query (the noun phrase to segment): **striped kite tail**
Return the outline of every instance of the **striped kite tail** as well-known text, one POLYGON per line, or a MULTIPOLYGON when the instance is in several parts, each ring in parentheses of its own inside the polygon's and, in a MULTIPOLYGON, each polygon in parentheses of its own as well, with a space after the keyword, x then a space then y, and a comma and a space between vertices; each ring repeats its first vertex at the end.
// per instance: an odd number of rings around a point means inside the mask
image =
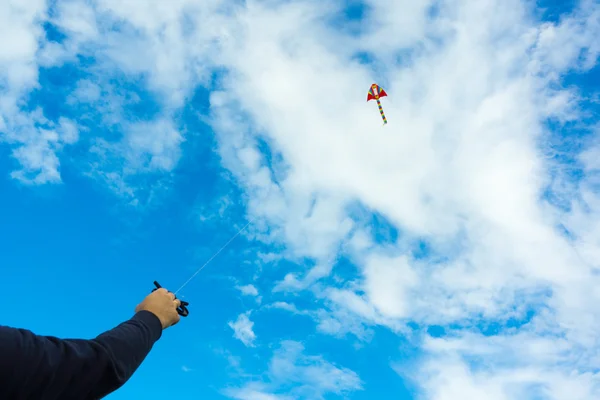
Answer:
POLYGON ((384 113, 381 102, 380 101, 378 97, 377 99, 376 99, 380 114, 383 120, 385 126, 386 123, 387 125, 387 120, 384 113))

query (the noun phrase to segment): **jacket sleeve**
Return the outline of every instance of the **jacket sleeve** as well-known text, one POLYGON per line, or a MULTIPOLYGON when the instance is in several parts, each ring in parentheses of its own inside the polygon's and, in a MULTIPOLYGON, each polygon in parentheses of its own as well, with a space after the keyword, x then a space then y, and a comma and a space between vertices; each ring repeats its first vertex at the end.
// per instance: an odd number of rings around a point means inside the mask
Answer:
POLYGON ((127 321, 91 340, 73 339, 60 339, 48 336, 38 336, 27 330, 0 326, 0 399, 38 399, 42 400, 67 399, 99 399, 121 387, 136 371, 162 333, 161 323, 155 315, 147 311, 140 311, 127 321))

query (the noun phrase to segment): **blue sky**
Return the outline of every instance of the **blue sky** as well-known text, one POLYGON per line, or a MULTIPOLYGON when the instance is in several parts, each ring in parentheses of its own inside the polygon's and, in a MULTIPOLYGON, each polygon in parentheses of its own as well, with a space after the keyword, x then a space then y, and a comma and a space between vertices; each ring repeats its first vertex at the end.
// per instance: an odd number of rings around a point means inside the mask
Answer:
POLYGON ((589 399, 600 395, 597 294, 600 214, 598 124, 600 6, 597 2, 445 1, 354 2, 177 0, 148 2, 146 8, 133 1, 31 1, 26 4, 13 0, 0 5, 0 31, 12 40, 0 44, 0 222, 0 275, 7 294, 1 323, 61 337, 92 337, 130 317, 136 304, 153 288, 153 280, 174 291, 245 224, 250 226, 180 292, 190 304, 190 316, 165 333, 136 375, 110 399, 149 398, 272 400, 291 399, 589 399), (375 103, 364 103, 370 83, 380 83, 390 96, 382 100, 389 124, 383 128, 375 103))

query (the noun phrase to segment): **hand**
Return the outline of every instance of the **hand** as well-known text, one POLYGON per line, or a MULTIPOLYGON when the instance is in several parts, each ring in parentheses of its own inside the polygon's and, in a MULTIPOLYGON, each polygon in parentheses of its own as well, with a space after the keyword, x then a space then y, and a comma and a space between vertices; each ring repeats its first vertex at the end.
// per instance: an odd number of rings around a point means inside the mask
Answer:
POLYGON ((161 288, 154 291, 150 294, 136 307, 135 311, 136 313, 142 310, 150 311, 151 312, 158 317, 161 323, 163 330, 178 323, 180 319, 177 309, 180 305, 180 301, 176 299, 174 294, 163 288, 161 288))

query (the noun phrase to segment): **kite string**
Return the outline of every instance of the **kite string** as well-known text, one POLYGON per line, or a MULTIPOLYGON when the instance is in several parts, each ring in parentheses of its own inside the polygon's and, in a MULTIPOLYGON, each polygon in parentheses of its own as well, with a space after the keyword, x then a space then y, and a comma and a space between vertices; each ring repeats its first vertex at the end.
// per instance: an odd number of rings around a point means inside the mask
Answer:
POLYGON ((174 292, 175 296, 179 292, 196 276, 216 257, 238 236, 249 226, 252 221, 249 221, 246 225, 237 232, 234 236, 230 238, 228 242, 226 243, 215 253, 192 275, 181 287, 174 292))

